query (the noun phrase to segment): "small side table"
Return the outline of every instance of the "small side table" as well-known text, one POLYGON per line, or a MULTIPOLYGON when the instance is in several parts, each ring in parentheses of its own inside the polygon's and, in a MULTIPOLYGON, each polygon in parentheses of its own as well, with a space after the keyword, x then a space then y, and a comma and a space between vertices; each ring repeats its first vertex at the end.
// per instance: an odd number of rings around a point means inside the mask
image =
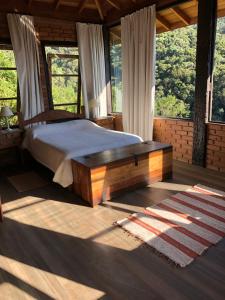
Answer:
POLYGON ((0 130, 0 167, 10 165, 8 164, 13 164, 18 162, 20 153, 20 146, 22 142, 23 130, 19 129, 20 128, 16 128, 9 131, 7 130, 0 130))
POLYGON ((98 125, 107 129, 115 130, 114 129, 114 117, 112 116, 106 116, 104 117, 96 118, 91 121, 93 121, 98 125))

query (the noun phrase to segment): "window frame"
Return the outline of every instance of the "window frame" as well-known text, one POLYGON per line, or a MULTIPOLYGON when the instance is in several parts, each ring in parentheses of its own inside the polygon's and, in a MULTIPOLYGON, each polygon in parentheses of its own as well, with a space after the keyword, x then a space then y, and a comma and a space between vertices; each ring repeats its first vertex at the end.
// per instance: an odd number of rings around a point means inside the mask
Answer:
MULTIPOLYGON (((68 76, 77 76, 78 78, 78 92, 77 99, 73 99, 76 100, 72 103, 68 103, 54 104, 52 93, 52 86, 51 82, 52 74, 50 73, 48 61, 46 53, 45 48, 50 46, 61 47, 70 47, 72 48, 77 47, 77 43, 75 42, 59 41, 42 41, 41 43, 41 47, 44 64, 44 69, 46 81, 48 98, 49 108, 52 110, 56 109, 56 107, 63 106, 70 106, 74 105, 77 109, 77 113, 81 113, 81 83, 80 64, 79 55, 60 54, 60 56, 69 56, 69 57, 73 56, 78 57, 78 69, 79 67, 78 75, 68 74, 68 76)), ((60 75, 63 76, 67 76, 66 74, 60 75)))
POLYGON ((208 106, 207 123, 213 124, 224 125, 225 125, 225 121, 213 120, 212 121, 213 115, 213 110, 214 92, 214 77, 215 65, 215 61, 216 47, 217 33, 218 19, 223 18, 225 19, 225 16, 219 17, 218 15, 216 19, 217 25, 216 23, 215 38, 214 51, 213 64, 212 79, 209 84, 211 85, 211 87, 209 99, 207 106, 208 106))
MULTIPOLYGON (((0 107, 1 105, 1 101, 17 100, 16 101, 16 106, 17 114, 20 110, 20 98, 19 83, 17 69, 16 65, 15 67, 1 67, 0 65, 0 71, 8 71, 13 70, 11 71, 16 71, 17 79, 16 96, 17 97, 0 97, 0 107)), ((13 55, 14 53, 11 41, 10 39, 0 39, 0 50, 8 50, 13 51, 13 55), (7 46, 5 49, 4 46, 7 46)), ((14 115, 16 115, 15 112, 14 115)))

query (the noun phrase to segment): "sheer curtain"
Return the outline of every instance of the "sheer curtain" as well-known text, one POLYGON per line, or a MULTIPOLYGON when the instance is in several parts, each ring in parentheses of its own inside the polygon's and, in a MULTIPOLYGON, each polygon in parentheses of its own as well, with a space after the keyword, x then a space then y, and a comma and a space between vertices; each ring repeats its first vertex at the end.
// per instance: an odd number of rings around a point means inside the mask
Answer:
POLYGON ((44 107, 42 94, 40 82, 40 67, 38 45, 35 33, 33 18, 32 16, 28 16, 15 14, 8 14, 7 17, 11 39, 14 52, 17 69, 19 83, 21 106, 21 110, 24 119, 28 119, 34 116, 43 111, 44 107))
POLYGON ((130 133, 136 134, 140 136, 145 140, 152 140, 153 130, 154 105, 155 89, 155 44, 156 26, 155 5, 145 8, 133 14, 127 16, 121 19, 121 30, 122 52, 122 69, 123 91, 123 122, 124 130, 130 133))
POLYGON ((102 27, 101 25, 91 24, 77 23, 78 46, 79 50, 82 85, 83 101, 84 101, 86 117, 89 118, 95 118, 107 115, 106 84, 105 71, 104 48, 103 38, 102 27))

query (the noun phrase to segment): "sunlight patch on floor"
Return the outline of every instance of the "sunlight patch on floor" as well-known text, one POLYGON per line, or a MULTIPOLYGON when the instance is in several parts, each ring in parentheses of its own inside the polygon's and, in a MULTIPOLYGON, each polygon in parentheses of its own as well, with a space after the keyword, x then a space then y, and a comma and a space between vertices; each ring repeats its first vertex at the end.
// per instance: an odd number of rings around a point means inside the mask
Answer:
POLYGON ((175 191, 186 191, 184 190, 188 189, 192 187, 191 185, 180 184, 164 182, 159 182, 152 184, 147 187, 151 188, 155 188, 164 190, 175 191))
MULTIPOLYGON (((5 271, 14 277, 15 277, 15 284, 17 279, 25 285, 27 285, 27 289, 30 290, 34 289, 55 299, 91 299, 89 300, 99 299, 105 295, 103 291, 90 287, 80 283, 46 271, 27 265, 23 263, 10 258, 5 257, 0 254, 0 265, 2 274, 5 271)), ((14 299, 27 299, 27 293, 21 290, 18 292, 19 287, 17 287, 11 283, 5 282, 0 282, 0 299, 13 299, 11 298, 2 297, 2 295, 6 295, 10 288, 10 295, 21 295, 21 298, 16 296, 14 299)), ((30 297, 31 300, 36 298, 30 297)), ((79 274, 77 274, 77 278, 79 278, 79 274)), ((7 276, 3 276, 3 278, 7 278, 7 276)))
POLYGON ((22 197, 15 200, 4 203, 3 204, 3 208, 6 212, 9 211, 18 210, 24 208, 26 206, 34 205, 40 202, 40 201, 44 201, 45 199, 39 197, 29 196, 25 196, 27 197, 22 197))
POLYGON ((1 283, 0 281, 0 299, 2 300, 6 300, 13 299, 13 298, 16 295, 16 298, 14 298, 15 299, 36 299, 36 298, 29 295, 29 293, 12 284, 12 283, 7 282, 1 283), (11 295, 15 295, 13 296, 11 295))

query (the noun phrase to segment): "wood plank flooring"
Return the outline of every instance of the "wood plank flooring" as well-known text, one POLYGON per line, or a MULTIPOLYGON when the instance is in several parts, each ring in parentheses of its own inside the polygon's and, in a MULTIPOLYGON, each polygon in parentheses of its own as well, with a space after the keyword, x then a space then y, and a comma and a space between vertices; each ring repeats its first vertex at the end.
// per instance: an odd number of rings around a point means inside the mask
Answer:
POLYGON ((49 176, 44 169, 38 167, 37 172, 42 176, 49 179, 49 185, 43 188, 24 193, 17 193, 7 180, 6 177, 22 170, 10 170, 0 171, 0 191, 2 198, 4 214, 4 221, 0 226, 0 299, 91 299, 180 299, 201 299, 214 300, 225 299, 225 240, 212 247, 192 264, 184 269, 179 268, 147 247, 142 245, 141 242, 126 233, 120 228, 113 225, 115 221, 125 217, 134 212, 159 202, 169 195, 185 189, 191 185, 200 183, 220 189, 225 191, 225 175, 223 174, 178 162, 174 162, 174 178, 166 182, 157 184, 125 194, 109 202, 106 202, 94 209, 89 207, 70 192, 51 182, 49 176))

